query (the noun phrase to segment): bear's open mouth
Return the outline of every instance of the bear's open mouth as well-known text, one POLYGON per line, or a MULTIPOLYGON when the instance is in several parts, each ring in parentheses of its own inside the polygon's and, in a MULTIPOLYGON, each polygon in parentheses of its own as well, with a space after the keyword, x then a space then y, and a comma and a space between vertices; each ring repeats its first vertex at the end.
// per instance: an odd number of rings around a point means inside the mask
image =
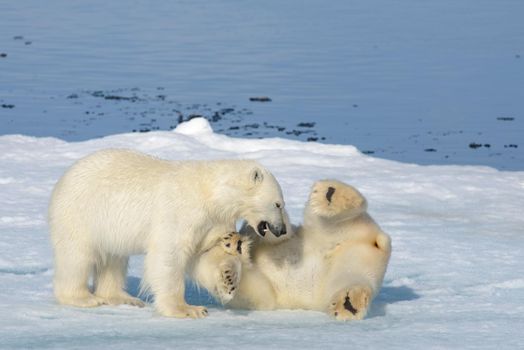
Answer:
POLYGON ((267 234, 266 233, 271 231, 269 223, 266 221, 261 221, 257 226, 256 232, 262 237, 263 237, 267 234))

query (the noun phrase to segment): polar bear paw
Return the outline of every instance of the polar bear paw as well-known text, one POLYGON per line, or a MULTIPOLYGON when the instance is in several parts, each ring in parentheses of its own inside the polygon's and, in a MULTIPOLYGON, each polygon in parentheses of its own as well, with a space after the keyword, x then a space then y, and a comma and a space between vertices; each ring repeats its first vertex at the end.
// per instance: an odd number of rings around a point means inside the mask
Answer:
POLYGON ((107 301, 104 299, 94 295, 90 294, 85 296, 80 297, 74 296, 76 297, 64 296, 57 296, 58 301, 62 304, 67 305, 84 308, 91 308, 100 306, 107 305, 107 301))
POLYGON ((140 299, 132 296, 125 292, 123 292, 110 296, 99 296, 100 299, 104 301, 104 304, 111 305, 123 305, 123 304, 140 307, 141 308, 145 306, 145 303, 140 299))
POLYGON ((242 267, 243 264, 250 265, 250 248, 251 242, 249 238, 236 232, 230 232, 221 237, 220 246, 226 254, 226 258, 219 264, 219 273, 218 282, 216 286, 216 293, 221 302, 225 304, 232 300, 239 287, 241 275, 242 267))
POLYGON ((309 205, 315 214, 324 217, 329 218, 341 215, 351 217, 356 217, 367 210, 367 201, 360 192, 351 186, 335 180, 322 180, 315 183, 312 189, 309 200, 309 205))
POLYGON ((241 261, 249 264, 250 258, 250 252, 251 240, 246 236, 241 235, 236 232, 231 232, 221 237, 221 245, 223 249, 227 254, 240 257, 241 261))
POLYGON ((220 268, 220 280, 217 287, 217 293, 221 302, 225 304, 232 300, 235 294, 238 289, 240 281, 241 271, 240 264, 236 264, 233 262, 229 262, 221 265, 220 268))
POLYGON ((336 294, 336 295, 329 307, 329 314, 336 318, 335 319, 343 321, 352 320, 361 320, 366 316, 372 297, 372 292, 371 288, 362 286, 357 286, 345 289, 336 294))
POLYGON ((185 304, 186 305, 181 305, 166 307, 158 307, 158 310, 161 315, 166 317, 183 318, 188 318, 197 319, 207 317, 208 313, 207 308, 200 306, 191 305, 185 304))

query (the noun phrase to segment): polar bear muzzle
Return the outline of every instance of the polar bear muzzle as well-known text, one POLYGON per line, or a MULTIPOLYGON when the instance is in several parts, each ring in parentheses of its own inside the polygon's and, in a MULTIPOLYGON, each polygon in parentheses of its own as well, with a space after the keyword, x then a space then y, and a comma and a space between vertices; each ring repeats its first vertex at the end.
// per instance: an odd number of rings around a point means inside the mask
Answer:
POLYGON ((256 230, 259 235, 263 237, 265 237, 266 233, 269 231, 274 235, 277 237, 281 237, 279 236, 284 235, 287 233, 286 225, 284 224, 276 226, 275 226, 271 224, 266 221, 261 221, 257 226, 256 230))

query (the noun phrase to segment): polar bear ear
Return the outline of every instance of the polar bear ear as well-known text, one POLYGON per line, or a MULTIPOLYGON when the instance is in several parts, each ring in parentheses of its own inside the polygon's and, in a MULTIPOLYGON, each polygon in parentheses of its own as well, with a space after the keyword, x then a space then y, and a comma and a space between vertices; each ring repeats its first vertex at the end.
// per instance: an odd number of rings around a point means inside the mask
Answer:
POLYGON ((250 176, 251 182, 253 185, 257 185, 263 182, 264 176, 260 168, 256 167, 255 168, 251 170, 250 176))

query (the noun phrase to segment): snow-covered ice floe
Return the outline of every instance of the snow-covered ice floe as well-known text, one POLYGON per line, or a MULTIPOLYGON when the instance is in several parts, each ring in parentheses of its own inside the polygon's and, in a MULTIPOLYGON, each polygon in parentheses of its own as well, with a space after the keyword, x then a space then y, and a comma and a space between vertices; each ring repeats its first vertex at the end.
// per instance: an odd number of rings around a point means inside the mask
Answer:
MULTIPOLYGON (((422 166, 378 159, 364 155, 352 146, 327 145, 278 139, 236 139, 214 133, 204 119, 194 119, 171 132, 155 132, 143 134, 123 134, 71 144, 54 138, 36 138, 16 135, 0 136, 0 348, 104 348, 119 349, 142 348, 323 348, 524 348, 524 308, 524 172, 502 172, 486 167, 456 166, 422 166), (78 159, 97 150, 111 147, 130 148, 169 159, 249 158, 259 160, 272 171, 281 183, 292 220, 299 223, 309 189, 314 181, 323 178, 334 178, 353 184, 368 198, 371 214, 393 238, 393 254, 382 290, 364 321, 343 323, 332 320, 323 313, 299 310, 266 312, 225 310, 193 287, 188 293, 189 301, 211 305, 210 316, 202 321, 169 319, 155 315, 151 306, 141 309, 127 306, 80 309, 56 305, 52 293, 52 255, 46 223, 47 203, 52 187, 65 169, 78 159)), ((136 294, 142 271, 141 257, 131 262, 128 282, 130 291, 136 294)))

